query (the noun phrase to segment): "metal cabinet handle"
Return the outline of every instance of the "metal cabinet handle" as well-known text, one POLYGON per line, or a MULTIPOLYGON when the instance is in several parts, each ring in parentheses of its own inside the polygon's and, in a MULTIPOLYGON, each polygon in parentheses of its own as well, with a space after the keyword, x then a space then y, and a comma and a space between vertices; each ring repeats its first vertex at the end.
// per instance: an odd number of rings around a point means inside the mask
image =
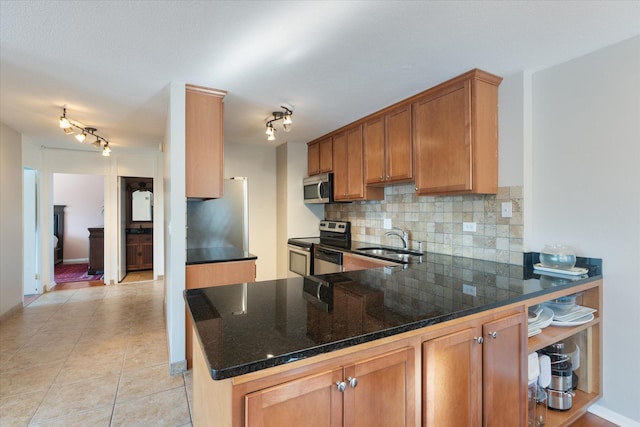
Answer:
POLYGON ((482 344, 484 342, 484 338, 481 336, 479 337, 474 337, 474 342, 475 340, 478 344, 482 344))
POLYGON ((494 331, 493 332, 489 332, 489 334, 488 334, 491 338, 496 339, 498 335, 498 332, 494 331))
POLYGON ((339 392, 344 392, 344 389, 345 391, 347 385, 346 384, 344 381, 339 381, 335 383, 339 392))
POLYGON ((351 388, 355 388, 357 386, 358 382, 357 378, 348 377, 347 380, 351 388))

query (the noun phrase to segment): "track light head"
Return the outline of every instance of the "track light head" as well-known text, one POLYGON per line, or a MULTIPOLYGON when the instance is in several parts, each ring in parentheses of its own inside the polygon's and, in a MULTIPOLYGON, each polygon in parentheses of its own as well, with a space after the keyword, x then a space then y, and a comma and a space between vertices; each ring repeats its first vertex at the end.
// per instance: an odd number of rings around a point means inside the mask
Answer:
POLYGON ((286 111, 276 111, 272 112, 271 118, 266 123, 266 128, 267 140, 271 141, 275 140, 275 130, 272 124, 277 121, 282 120, 283 128, 285 132, 290 132, 292 124, 292 119, 293 111, 288 108, 284 106, 280 106, 286 111))

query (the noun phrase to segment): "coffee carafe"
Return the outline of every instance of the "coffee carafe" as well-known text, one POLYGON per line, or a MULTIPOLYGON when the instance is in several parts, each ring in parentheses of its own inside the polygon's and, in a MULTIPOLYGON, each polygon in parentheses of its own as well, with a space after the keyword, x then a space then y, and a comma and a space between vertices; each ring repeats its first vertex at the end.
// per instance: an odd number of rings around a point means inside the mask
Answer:
POLYGON ((574 396, 572 379, 573 373, 571 360, 571 356, 564 353, 564 342, 558 342, 541 350, 542 353, 548 355, 551 361, 551 380, 547 390, 547 403, 549 408, 560 410, 569 410, 572 406, 572 399, 574 396))

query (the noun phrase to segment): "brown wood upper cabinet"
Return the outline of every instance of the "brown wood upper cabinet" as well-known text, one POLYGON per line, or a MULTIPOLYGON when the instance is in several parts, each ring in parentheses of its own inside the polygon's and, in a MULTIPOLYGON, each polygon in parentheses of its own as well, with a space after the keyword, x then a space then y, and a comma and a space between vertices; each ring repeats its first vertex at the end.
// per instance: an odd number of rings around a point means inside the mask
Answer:
POLYGON ((308 175, 310 176, 322 173, 333 172, 333 141, 331 137, 328 137, 321 140, 308 143, 308 175))
POLYGON ((420 97, 412 103, 416 193, 421 195, 479 193, 480 194, 496 194, 498 185, 498 87, 503 78, 476 69, 455 78, 422 93, 420 97))
POLYGON ((369 185, 381 185, 402 182, 408 182, 413 180, 413 158, 411 116, 411 104, 406 104, 368 121, 364 125, 364 149, 365 183, 369 185))
POLYGON ((342 201, 365 200, 382 200, 384 195, 382 188, 369 188, 364 185, 362 124, 347 129, 333 136, 334 182, 334 199, 342 201))
POLYGON ((185 137, 186 197, 207 199, 223 197, 223 156, 224 152, 223 133, 223 99, 226 94, 226 91, 191 85, 186 85, 186 124, 185 137))

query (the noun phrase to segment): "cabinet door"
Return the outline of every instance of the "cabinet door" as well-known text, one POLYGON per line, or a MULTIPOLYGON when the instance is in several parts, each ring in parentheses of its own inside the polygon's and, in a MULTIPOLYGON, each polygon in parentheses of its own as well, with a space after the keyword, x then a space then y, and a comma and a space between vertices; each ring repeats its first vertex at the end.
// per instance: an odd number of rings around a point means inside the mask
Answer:
POLYGON ((310 176, 315 175, 320 173, 320 146, 318 142, 314 143, 308 144, 307 152, 308 156, 308 175, 310 176))
POLYGON ((423 343, 423 384, 422 409, 423 413, 422 426, 481 426, 482 382, 482 346, 474 339, 481 332, 480 328, 470 327, 441 337, 430 340, 423 343))
POLYGON ((186 85, 185 158, 186 197, 203 198, 217 198, 223 196, 223 99, 225 92, 190 85, 186 85))
POLYGON ((322 173, 333 172, 333 147, 332 138, 330 137, 319 142, 319 172, 322 173))
POLYGON ((149 269, 153 268, 153 236, 150 234, 146 235, 142 235, 140 238, 140 245, 139 249, 140 257, 140 269, 149 269))
POLYGON ((386 178, 385 161, 385 117, 381 116, 368 122, 364 126, 364 148, 365 170, 365 182, 368 184, 376 184, 384 182, 386 178))
POLYGON ((344 393, 344 425, 349 427, 356 426, 368 427, 407 426, 413 426, 415 422, 414 403, 415 396, 414 373, 414 348, 405 348, 344 367, 344 376, 347 387, 344 393), (354 388, 350 383, 349 378, 358 381, 354 388))
POLYGON ((349 171, 347 139, 346 131, 333 136, 334 182, 334 200, 346 200, 349 191, 348 184, 348 175, 349 171))
POLYGON ((483 325, 484 338, 483 371, 483 420, 485 426, 509 426, 526 425, 527 368, 526 364, 527 356, 526 351, 527 335, 525 318, 523 314, 515 314, 483 325))
POLYGON ((343 375, 341 367, 333 370, 309 376, 245 395, 246 426, 259 427, 303 426, 314 427, 335 427, 342 426, 343 420, 343 392, 339 391, 336 383, 343 381, 343 375))
POLYGON ((469 128, 471 119, 471 90, 470 81, 466 80, 449 87, 444 91, 420 100, 413 104, 413 135, 416 167, 415 172, 417 194, 432 194, 452 192, 464 192, 472 190, 472 170, 471 145, 469 128))
POLYGON ((389 112, 386 116, 386 179, 390 182, 410 181, 413 177, 413 150, 411 120, 411 105, 407 105, 389 112))
POLYGON ((126 265, 127 271, 133 271, 139 269, 139 262, 138 251, 139 245, 137 236, 131 235, 127 235, 126 254, 126 265))
POLYGON ((360 199, 364 197, 364 185, 363 162, 362 128, 361 126, 360 126, 355 127, 355 128, 348 130, 346 135, 347 141, 348 176, 348 187, 347 194, 349 199, 360 199))

